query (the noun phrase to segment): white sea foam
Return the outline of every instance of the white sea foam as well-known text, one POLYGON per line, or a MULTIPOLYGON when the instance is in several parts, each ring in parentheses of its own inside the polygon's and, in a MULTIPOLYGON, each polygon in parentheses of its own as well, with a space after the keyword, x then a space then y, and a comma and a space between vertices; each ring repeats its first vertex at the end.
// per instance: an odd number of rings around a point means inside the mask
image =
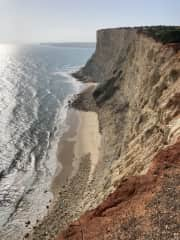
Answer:
POLYGON ((74 86, 75 94, 79 92, 80 91, 82 87, 82 83, 76 80, 72 75, 72 73, 80 69, 83 66, 69 66, 67 65, 63 67, 63 70, 58 71, 51 73, 54 75, 59 75, 63 77, 64 78, 64 82, 68 83, 68 82, 72 84, 74 86))
POLYGON ((74 92, 73 94, 69 94, 64 100, 62 104, 61 103, 59 107, 60 111, 57 113, 56 117, 55 126, 56 124, 56 129, 54 139, 51 143, 51 147, 48 153, 49 157, 49 160, 52 162, 56 162, 56 168, 53 168, 53 172, 55 173, 54 170, 58 168, 58 172, 63 170, 63 166, 62 165, 59 161, 57 163, 57 153, 58 143, 64 132, 67 131, 69 126, 67 125, 66 121, 68 109, 69 102, 71 101, 74 96, 74 94, 76 94, 80 92, 82 85, 82 84, 75 79, 71 74, 76 70, 77 70, 82 66, 72 66, 74 67, 67 66, 69 67, 66 66, 65 70, 61 71, 54 72, 53 74, 55 75, 59 75, 63 77, 64 77, 66 83, 68 83, 68 82, 72 84, 74 88, 74 92))

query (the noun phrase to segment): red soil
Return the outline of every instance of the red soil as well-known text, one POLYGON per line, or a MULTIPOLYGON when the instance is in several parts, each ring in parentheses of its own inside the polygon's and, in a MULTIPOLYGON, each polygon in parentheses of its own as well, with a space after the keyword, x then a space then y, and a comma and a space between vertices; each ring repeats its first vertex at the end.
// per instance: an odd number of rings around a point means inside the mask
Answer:
POLYGON ((105 201, 95 209, 87 212, 76 221, 69 226, 67 230, 62 233, 57 240, 69 240, 112 239, 128 240, 143 239, 149 240, 152 239, 180 239, 180 206, 179 202, 180 196, 180 138, 177 143, 159 152, 154 159, 150 168, 146 175, 138 176, 133 176, 123 180, 119 185, 115 192, 109 195, 105 201))

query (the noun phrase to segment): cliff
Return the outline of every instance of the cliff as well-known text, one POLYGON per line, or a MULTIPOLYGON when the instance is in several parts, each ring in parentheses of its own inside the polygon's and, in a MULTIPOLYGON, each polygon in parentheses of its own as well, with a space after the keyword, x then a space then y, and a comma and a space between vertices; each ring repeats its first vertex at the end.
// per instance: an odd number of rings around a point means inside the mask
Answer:
POLYGON ((93 192, 89 192, 90 198, 84 199, 84 212, 90 208, 95 208, 84 215, 61 234, 60 239, 179 239, 178 230, 180 222, 179 212, 180 208, 178 201, 179 195, 179 175, 180 146, 178 140, 180 133, 180 60, 179 29, 172 33, 169 29, 164 28, 157 34, 158 28, 122 28, 98 30, 96 51, 92 57, 82 69, 73 75, 82 81, 99 83, 95 90, 91 88, 78 96, 72 105, 77 108, 86 111, 97 111, 102 138, 101 143, 101 158, 94 174, 94 185, 93 192), (87 203, 91 199, 91 204, 87 203))

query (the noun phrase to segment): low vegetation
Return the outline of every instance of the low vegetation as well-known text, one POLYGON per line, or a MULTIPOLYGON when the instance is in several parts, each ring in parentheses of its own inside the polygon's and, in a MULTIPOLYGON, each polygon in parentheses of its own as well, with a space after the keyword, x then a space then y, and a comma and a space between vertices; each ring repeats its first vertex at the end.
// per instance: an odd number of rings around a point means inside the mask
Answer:
POLYGON ((157 41, 164 43, 162 44, 173 43, 180 43, 180 26, 153 26, 151 27, 144 27, 139 29, 139 31, 153 38, 157 41))

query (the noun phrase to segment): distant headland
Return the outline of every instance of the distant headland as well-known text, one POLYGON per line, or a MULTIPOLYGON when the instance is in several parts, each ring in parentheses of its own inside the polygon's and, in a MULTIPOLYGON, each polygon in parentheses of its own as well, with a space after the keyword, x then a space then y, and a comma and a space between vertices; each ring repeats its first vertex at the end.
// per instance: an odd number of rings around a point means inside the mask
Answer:
POLYGON ((73 47, 82 48, 95 48, 96 44, 95 42, 53 42, 55 43, 51 42, 46 42, 48 43, 40 43, 40 45, 50 46, 57 47, 70 47, 75 48, 73 47))

